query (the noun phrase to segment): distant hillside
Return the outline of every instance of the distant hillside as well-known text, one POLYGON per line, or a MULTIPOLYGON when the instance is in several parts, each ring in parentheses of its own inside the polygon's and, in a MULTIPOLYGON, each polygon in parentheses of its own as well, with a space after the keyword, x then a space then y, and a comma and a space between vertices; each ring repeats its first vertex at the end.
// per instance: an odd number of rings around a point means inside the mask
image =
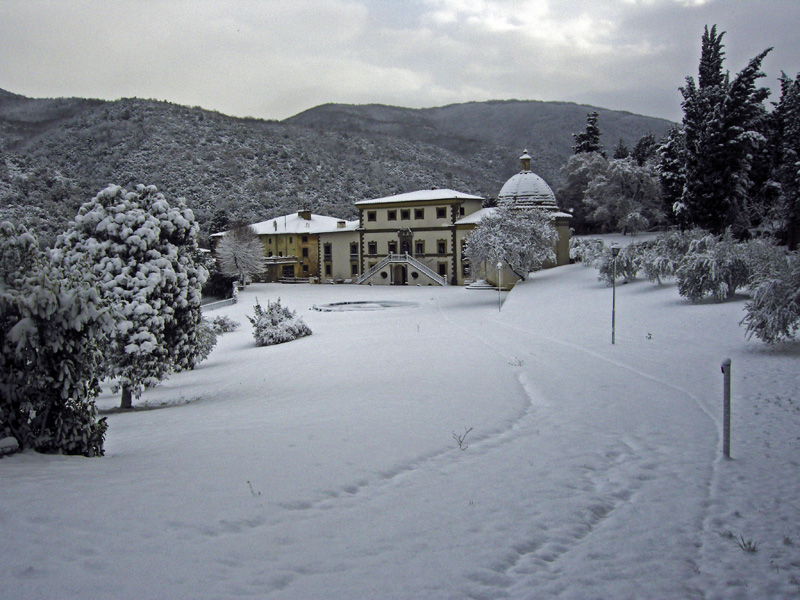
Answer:
POLYGON ((573 134, 585 129, 587 113, 597 110, 604 144, 609 154, 622 138, 630 148, 644 135, 651 132, 658 138, 662 137, 674 123, 666 120, 571 103, 509 100, 503 101, 473 102, 426 109, 412 109, 380 105, 353 105, 327 104, 310 109, 290 118, 284 122, 310 126, 325 130, 380 133, 432 144, 468 157, 478 156, 493 161, 499 179, 504 180, 518 170, 517 157, 525 147, 533 154, 533 169, 555 187, 560 181, 559 170, 572 152, 573 134))
MULTIPOLYGON (((495 196, 503 182, 518 169, 517 157, 525 146, 535 155, 535 169, 556 187, 559 169, 571 151, 572 133, 583 129, 588 108, 564 103, 510 102, 473 103, 421 110, 379 106, 324 105, 281 122, 233 118, 215 112, 149 100, 32 99, 0 90, 0 218, 25 223, 50 242, 79 207, 110 182, 129 187, 137 183, 154 184, 170 198, 184 196, 207 234, 212 233, 214 215, 220 211, 231 220, 259 221, 307 207, 318 213, 347 218, 355 216, 354 201, 430 187, 448 187, 488 197, 495 196)), ((622 136, 630 146, 650 130, 659 137, 670 124, 664 121, 601 109, 600 124, 608 148, 622 136)))

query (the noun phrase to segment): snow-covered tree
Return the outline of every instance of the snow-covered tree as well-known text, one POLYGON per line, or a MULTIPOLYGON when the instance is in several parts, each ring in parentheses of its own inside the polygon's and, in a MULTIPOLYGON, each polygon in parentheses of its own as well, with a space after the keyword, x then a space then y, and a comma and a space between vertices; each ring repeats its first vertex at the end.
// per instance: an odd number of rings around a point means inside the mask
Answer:
POLYGON ((610 231, 629 230, 635 232, 664 221, 661 205, 659 178, 654 165, 650 162, 640 166, 632 157, 608 160, 606 172, 597 174, 589 183, 584 193, 583 202, 588 222, 601 231, 610 231))
POLYGON ((263 271, 265 263, 264 250, 263 246, 257 235, 251 226, 244 224, 239 224, 226 232, 216 247, 216 254, 218 266, 221 273, 229 277, 238 277, 241 284, 245 284, 247 277, 259 274, 263 271))
POLYGON ((790 250, 796 250, 800 244, 800 73, 793 79, 784 73, 781 78, 781 97, 773 114, 776 133, 774 137, 775 147, 775 160, 773 177, 779 184, 779 198, 776 217, 785 234, 786 242, 790 250))
POLYGON ((85 268, 63 269, 40 251, 34 238, 26 231, 6 222, 0 224, 0 371, 3 375, 0 384, 0 437, 12 434, 23 448, 32 448, 41 452, 59 452, 92 456, 102 455, 106 424, 104 418, 98 420, 94 400, 98 391, 98 379, 102 371, 102 343, 108 323, 99 293, 82 275, 85 268))
POLYGON ((138 397, 145 387, 157 384, 173 370, 193 367, 198 359, 201 289, 207 275, 205 268, 196 264, 198 227, 192 213, 180 199, 173 207, 154 186, 138 186, 132 192, 113 185, 103 190, 91 201, 83 205, 65 233, 59 236, 54 254, 66 270, 84 261, 89 263, 89 274, 101 295, 106 301, 113 321, 106 354, 108 375, 115 377, 122 390, 122 407, 131 407, 132 396, 138 397))
POLYGON ((575 154, 596 152, 605 157, 600 139, 601 133, 598 124, 598 114, 596 110, 587 115, 587 121, 585 130, 579 133, 573 134, 574 142, 573 150, 575 154))
POLYGON ((668 221, 678 225, 682 228, 688 226, 688 216, 682 203, 683 191, 685 183, 685 143, 682 129, 675 125, 663 139, 657 150, 658 158, 658 164, 657 168, 660 181, 663 211, 668 221))
POLYGON ((466 254, 471 264, 476 266, 484 262, 493 265, 499 261, 505 262, 514 273, 523 280, 527 279, 530 272, 541 269, 544 264, 555 260, 555 245, 558 239, 558 234, 552 223, 553 217, 548 211, 536 208, 524 208, 504 205, 483 217, 467 239, 466 254))
POLYGON ((748 261, 743 246, 733 240, 729 229, 723 235, 717 236, 710 234, 692 241, 688 252, 676 271, 679 294, 696 303, 707 295, 712 295, 719 303, 733 296, 736 290, 746 285, 749 277, 748 261))
POLYGON ((591 228, 587 208, 584 203, 584 195, 590 183, 596 178, 607 173, 608 169, 608 161, 598 152, 586 152, 570 156, 567 163, 560 169, 564 184, 558 190, 557 196, 562 207, 570 211, 573 216, 572 225, 576 232, 581 233, 588 232, 591 228))
POLYGON ((685 181, 680 207, 685 211, 688 223, 718 233, 732 226, 739 230, 746 228, 746 204, 752 184, 750 176, 754 154, 766 141, 764 135, 767 114, 763 104, 769 93, 766 88, 756 88, 755 81, 764 75, 759 69, 770 48, 752 59, 744 69, 731 80, 728 74, 722 72, 723 52, 722 38, 725 33, 716 34, 716 27, 706 28, 702 42, 698 84, 691 77, 687 77, 685 86, 681 88, 684 109, 683 130, 685 143, 684 166, 685 181))
POLYGON ((631 153, 631 155, 638 165, 642 166, 647 162, 655 159, 658 147, 654 134, 651 132, 644 135, 639 139, 631 153))

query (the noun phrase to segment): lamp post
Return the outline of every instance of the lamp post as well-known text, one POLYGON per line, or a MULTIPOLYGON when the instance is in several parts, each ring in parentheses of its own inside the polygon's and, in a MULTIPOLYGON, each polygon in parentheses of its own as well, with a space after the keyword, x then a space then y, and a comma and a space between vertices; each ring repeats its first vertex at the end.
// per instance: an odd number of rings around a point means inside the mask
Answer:
POLYGON ((612 290, 612 333, 611 340, 613 346, 615 343, 615 307, 616 273, 617 258, 620 251, 620 247, 612 244, 611 250, 613 258, 612 290))
POLYGON ((496 265, 498 273, 498 311, 500 311, 502 306, 502 295, 501 297, 502 289, 502 261, 498 261, 497 265, 496 265))

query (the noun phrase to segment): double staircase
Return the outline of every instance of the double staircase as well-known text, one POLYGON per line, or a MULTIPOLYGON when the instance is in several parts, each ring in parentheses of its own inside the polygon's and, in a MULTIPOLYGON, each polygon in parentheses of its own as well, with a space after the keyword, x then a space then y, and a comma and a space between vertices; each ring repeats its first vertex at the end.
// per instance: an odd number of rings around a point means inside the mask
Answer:
POLYGON ((404 264, 412 267, 425 276, 437 284, 442 286, 446 286, 447 282, 446 278, 440 275, 418 260, 409 254, 389 254, 359 277, 356 281, 357 284, 362 284, 386 266, 392 264, 404 264))

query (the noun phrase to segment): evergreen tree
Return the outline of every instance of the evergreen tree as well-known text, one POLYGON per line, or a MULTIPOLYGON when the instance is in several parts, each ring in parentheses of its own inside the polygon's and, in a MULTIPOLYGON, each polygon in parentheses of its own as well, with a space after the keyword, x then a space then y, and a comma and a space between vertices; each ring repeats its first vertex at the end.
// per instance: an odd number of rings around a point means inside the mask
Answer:
POLYGON ((582 132, 573 135, 575 143, 573 150, 575 154, 596 152, 600 154, 605 158, 605 153, 602 148, 600 140, 601 133, 597 123, 598 119, 598 114, 596 110, 587 115, 587 120, 586 129, 582 132))
POLYGON ((777 216, 785 233, 786 241, 790 250, 796 250, 800 244, 800 73, 793 79, 784 73, 781 78, 781 98, 773 113, 775 128, 774 142, 775 156, 773 179, 779 183, 779 195, 777 216))
POLYGON ((608 161, 598 152, 576 154, 570 157, 567 162, 561 170, 561 174, 564 182, 557 194, 561 206, 570 211, 573 216, 572 226, 577 233, 587 233, 591 231, 591 226, 587 208, 584 203, 584 195, 589 185, 594 179, 607 173, 608 169, 608 161))
POLYGON ((23 228, 18 229, 8 221, 0 224, 0 371, 3 375, 0 381, 0 437, 12 434, 23 448, 32 448, 41 452, 102 456, 106 425, 104 417, 98 420, 94 401, 98 391, 98 381, 102 371, 102 343, 108 322, 98 291, 83 277, 86 265, 64 269, 39 250, 36 240, 23 228))
POLYGON ((644 166, 645 163, 655 157, 657 152, 658 146, 654 134, 651 132, 642 136, 634 147, 631 155, 636 161, 639 166, 644 166))
POLYGON ((661 188, 662 204, 667 220, 678 225, 683 229, 688 225, 687 215, 682 202, 683 190, 685 183, 685 173, 684 169, 685 155, 685 146, 683 132, 680 127, 676 126, 667 134, 658 148, 658 169, 661 188))
POLYGON ((740 231, 747 227, 746 201, 752 185, 750 177, 753 155, 765 141, 763 134, 766 118, 763 102, 770 92, 765 88, 756 88, 755 81, 764 75, 760 70, 761 63, 770 49, 758 54, 732 81, 727 73, 722 73, 723 47, 721 42, 724 32, 717 35, 715 26, 709 31, 707 26, 703 37, 698 87, 692 77, 687 77, 685 86, 681 88, 684 109, 683 128, 685 144, 684 170, 685 180, 681 203, 688 223, 719 233, 731 226, 740 231))
POLYGON ((181 201, 173 208, 155 187, 139 186, 130 192, 118 186, 109 186, 82 207, 68 229, 57 241, 55 255, 64 268, 72 268, 83 260, 90 264, 89 273, 95 285, 107 303, 113 321, 106 355, 108 375, 116 377, 122 390, 122 407, 130 407, 132 395, 138 397, 144 388, 159 383, 173 370, 192 367, 196 361, 200 320, 201 288, 207 276, 206 269, 196 264, 198 226, 191 211, 181 201))
POLYGON ((630 156, 630 150, 627 146, 622 138, 620 138, 618 143, 614 150, 613 155, 613 159, 622 159, 626 158, 630 156))

